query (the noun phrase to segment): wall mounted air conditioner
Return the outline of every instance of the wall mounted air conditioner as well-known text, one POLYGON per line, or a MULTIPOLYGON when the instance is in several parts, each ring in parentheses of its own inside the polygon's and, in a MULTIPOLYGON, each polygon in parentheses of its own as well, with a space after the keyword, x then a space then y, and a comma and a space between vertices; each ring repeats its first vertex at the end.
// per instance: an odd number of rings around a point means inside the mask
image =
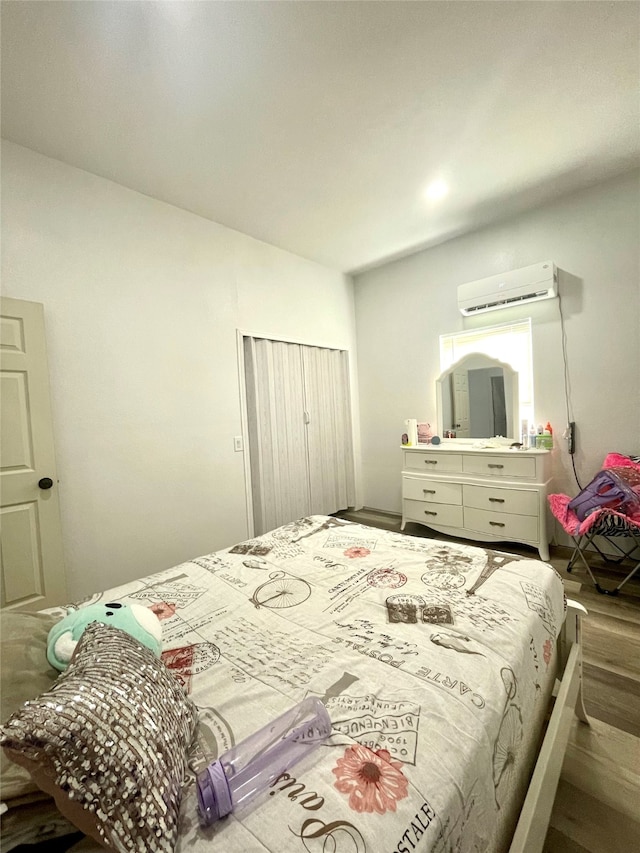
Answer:
POLYGON ((551 262, 543 262, 502 274, 492 276, 458 286, 458 305, 462 314, 467 316, 526 303, 554 298, 558 295, 556 266, 551 262))

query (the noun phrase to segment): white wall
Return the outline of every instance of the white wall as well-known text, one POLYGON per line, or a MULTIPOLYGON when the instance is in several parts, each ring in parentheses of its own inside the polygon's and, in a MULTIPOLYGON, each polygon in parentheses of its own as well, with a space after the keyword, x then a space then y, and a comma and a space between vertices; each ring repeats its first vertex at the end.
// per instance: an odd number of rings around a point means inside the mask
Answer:
POLYGON ((558 300, 554 300, 463 319, 457 310, 456 287, 461 283, 549 259, 570 275, 561 276, 561 301, 565 322, 571 405, 577 428, 576 468, 583 486, 590 480, 609 451, 640 454, 640 263, 639 259, 640 211, 639 174, 636 170, 546 206, 355 277, 364 506, 401 512, 400 439, 406 417, 436 423, 435 380, 439 372, 439 334, 531 316, 533 325, 535 421, 552 422, 558 445, 553 458, 556 490, 575 494, 578 490, 565 444, 559 437, 567 422, 558 300))
POLYGON ((44 303, 63 529, 69 593, 73 598, 153 572, 247 538, 246 503, 243 454, 234 452, 233 436, 242 433, 236 338, 236 329, 351 350, 353 391, 357 401, 353 286, 347 277, 206 220, 7 142, 2 145, 2 295, 44 303))

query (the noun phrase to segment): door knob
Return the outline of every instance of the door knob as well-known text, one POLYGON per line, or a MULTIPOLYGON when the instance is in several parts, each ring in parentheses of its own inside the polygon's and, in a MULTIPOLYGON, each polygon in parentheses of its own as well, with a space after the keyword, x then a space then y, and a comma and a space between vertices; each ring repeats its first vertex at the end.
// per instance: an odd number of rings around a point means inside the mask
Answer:
POLYGON ((38 485, 40 489, 47 490, 53 487, 53 480, 48 477, 44 477, 38 481, 38 485))

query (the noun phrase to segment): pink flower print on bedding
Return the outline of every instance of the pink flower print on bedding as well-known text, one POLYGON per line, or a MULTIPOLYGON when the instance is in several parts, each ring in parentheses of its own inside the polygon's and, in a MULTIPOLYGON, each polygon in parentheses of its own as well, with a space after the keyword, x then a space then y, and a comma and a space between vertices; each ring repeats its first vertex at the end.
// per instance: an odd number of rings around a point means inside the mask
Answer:
POLYGON ((380 749, 375 752, 363 745, 357 744, 347 748, 342 758, 338 759, 337 765, 332 771, 337 778, 334 786, 338 791, 349 795, 349 805, 352 811, 383 814, 389 811, 396 812, 396 803, 408 795, 408 782, 402 771, 402 763, 391 758, 391 754, 386 750, 380 749))

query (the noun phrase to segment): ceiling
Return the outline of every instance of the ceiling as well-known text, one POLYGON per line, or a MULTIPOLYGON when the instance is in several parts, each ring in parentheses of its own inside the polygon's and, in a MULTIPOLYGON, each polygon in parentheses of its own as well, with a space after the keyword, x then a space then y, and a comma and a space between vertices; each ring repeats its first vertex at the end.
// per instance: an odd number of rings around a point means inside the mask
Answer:
POLYGON ((439 242, 629 169, 640 162, 640 4, 636 2, 466 2, 462 0, 407 2, 305 2, 190 2, 2 1, 2 137, 333 268, 353 273, 439 242), (424 188, 437 177, 448 182, 449 194, 438 202, 425 199, 424 188))

